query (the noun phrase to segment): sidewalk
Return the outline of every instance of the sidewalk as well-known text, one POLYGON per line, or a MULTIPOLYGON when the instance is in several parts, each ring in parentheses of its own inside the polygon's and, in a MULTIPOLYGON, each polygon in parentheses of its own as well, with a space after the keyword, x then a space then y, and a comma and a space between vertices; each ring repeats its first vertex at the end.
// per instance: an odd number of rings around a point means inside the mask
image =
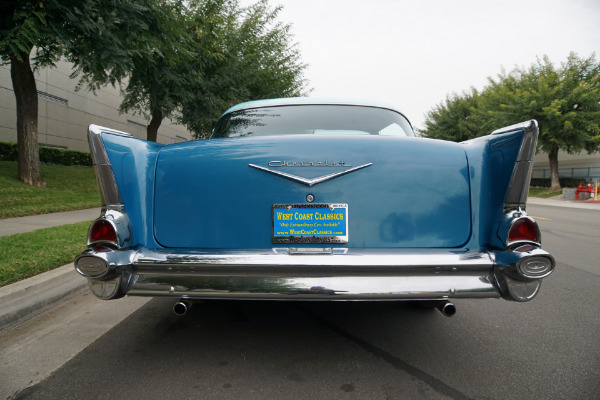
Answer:
POLYGON ((23 233, 33 231, 39 229, 56 226, 71 224, 79 222, 95 220, 100 214, 100 208, 87 209, 63 212, 12 218, 4 219, 0 219, 0 236, 6 236, 19 233, 23 233))

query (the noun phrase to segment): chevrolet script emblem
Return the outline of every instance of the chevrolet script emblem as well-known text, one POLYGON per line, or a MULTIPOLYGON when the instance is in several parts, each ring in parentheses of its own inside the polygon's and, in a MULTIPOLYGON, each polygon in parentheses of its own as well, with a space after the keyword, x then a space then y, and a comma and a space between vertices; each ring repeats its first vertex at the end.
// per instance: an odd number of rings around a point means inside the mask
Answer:
POLYGON ((301 183, 307 185, 309 187, 332 179, 358 170, 372 165, 372 163, 368 163, 360 166, 353 167, 342 162, 337 163, 333 162, 296 162, 276 161, 272 161, 267 164, 271 167, 350 167, 350 168, 340 171, 325 175, 310 179, 260 166, 253 164, 247 164, 251 167, 268 172, 286 179, 301 183))

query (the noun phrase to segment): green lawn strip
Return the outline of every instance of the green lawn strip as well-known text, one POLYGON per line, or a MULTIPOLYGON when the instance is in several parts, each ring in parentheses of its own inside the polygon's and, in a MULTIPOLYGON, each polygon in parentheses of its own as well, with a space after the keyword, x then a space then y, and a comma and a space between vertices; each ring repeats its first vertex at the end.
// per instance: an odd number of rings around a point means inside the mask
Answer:
POLYGON ((0 287, 38 274, 72 262, 79 253, 86 249, 86 235, 91 221, 42 229, 31 232, 0 237, 0 287))
POLYGON ((92 167, 74 166, 65 166, 42 164, 41 169, 47 186, 43 188, 36 188, 21 182, 17 178, 17 163, 9 161, 0 161, 0 218, 5 218, 54 212, 100 207, 100 202, 93 169, 92 167))
POLYGON ((536 188, 530 188, 529 191, 529 196, 533 197, 537 197, 546 198, 557 196, 562 194, 562 191, 548 192, 550 188, 540 188, 534 187, 536 188))

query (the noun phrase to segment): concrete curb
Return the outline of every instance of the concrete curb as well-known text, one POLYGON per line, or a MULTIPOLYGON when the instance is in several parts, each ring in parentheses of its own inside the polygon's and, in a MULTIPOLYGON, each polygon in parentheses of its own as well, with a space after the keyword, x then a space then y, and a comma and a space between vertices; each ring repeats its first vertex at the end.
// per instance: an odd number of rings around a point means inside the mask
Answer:
POLYGON ((559 198, 546 198, 528 197, 527 204, 543 205, 550 206, 562 207, 579 209, 596 210, 600 210, 600 203, 585 202, 581 201, 567 200, 563 199, 562 196, 556 196, 559 198))
POLYGON ((0 331, 3 331, 23 322, 55 306, 68 298, 83 292, 87 289, 87 280, 75 272, 73 262, 66 265, 21 281, 0 288, 0 323, 0 331))

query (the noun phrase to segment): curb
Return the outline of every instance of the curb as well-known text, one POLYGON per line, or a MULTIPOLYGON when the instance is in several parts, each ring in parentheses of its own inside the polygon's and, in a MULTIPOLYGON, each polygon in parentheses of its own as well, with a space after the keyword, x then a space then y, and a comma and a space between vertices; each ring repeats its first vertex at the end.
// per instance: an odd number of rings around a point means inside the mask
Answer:
POLYGON ((556 197, 561 197, 560 199, 546 198, 528 197, 527 204, 550 206, 569 208, 581 209, 594 210, 600 210, 600 204, 597 202, 590 202, 570 200, 564 200, 561 195, 556 197))
POLYGON ((31 318, 53 307, 59 303, 82 292, 87 289, 87 280, 76 273, 73 263, 66 265, 38 275, 0 288, 0 323, 0 332, 6 330, 31 318))

